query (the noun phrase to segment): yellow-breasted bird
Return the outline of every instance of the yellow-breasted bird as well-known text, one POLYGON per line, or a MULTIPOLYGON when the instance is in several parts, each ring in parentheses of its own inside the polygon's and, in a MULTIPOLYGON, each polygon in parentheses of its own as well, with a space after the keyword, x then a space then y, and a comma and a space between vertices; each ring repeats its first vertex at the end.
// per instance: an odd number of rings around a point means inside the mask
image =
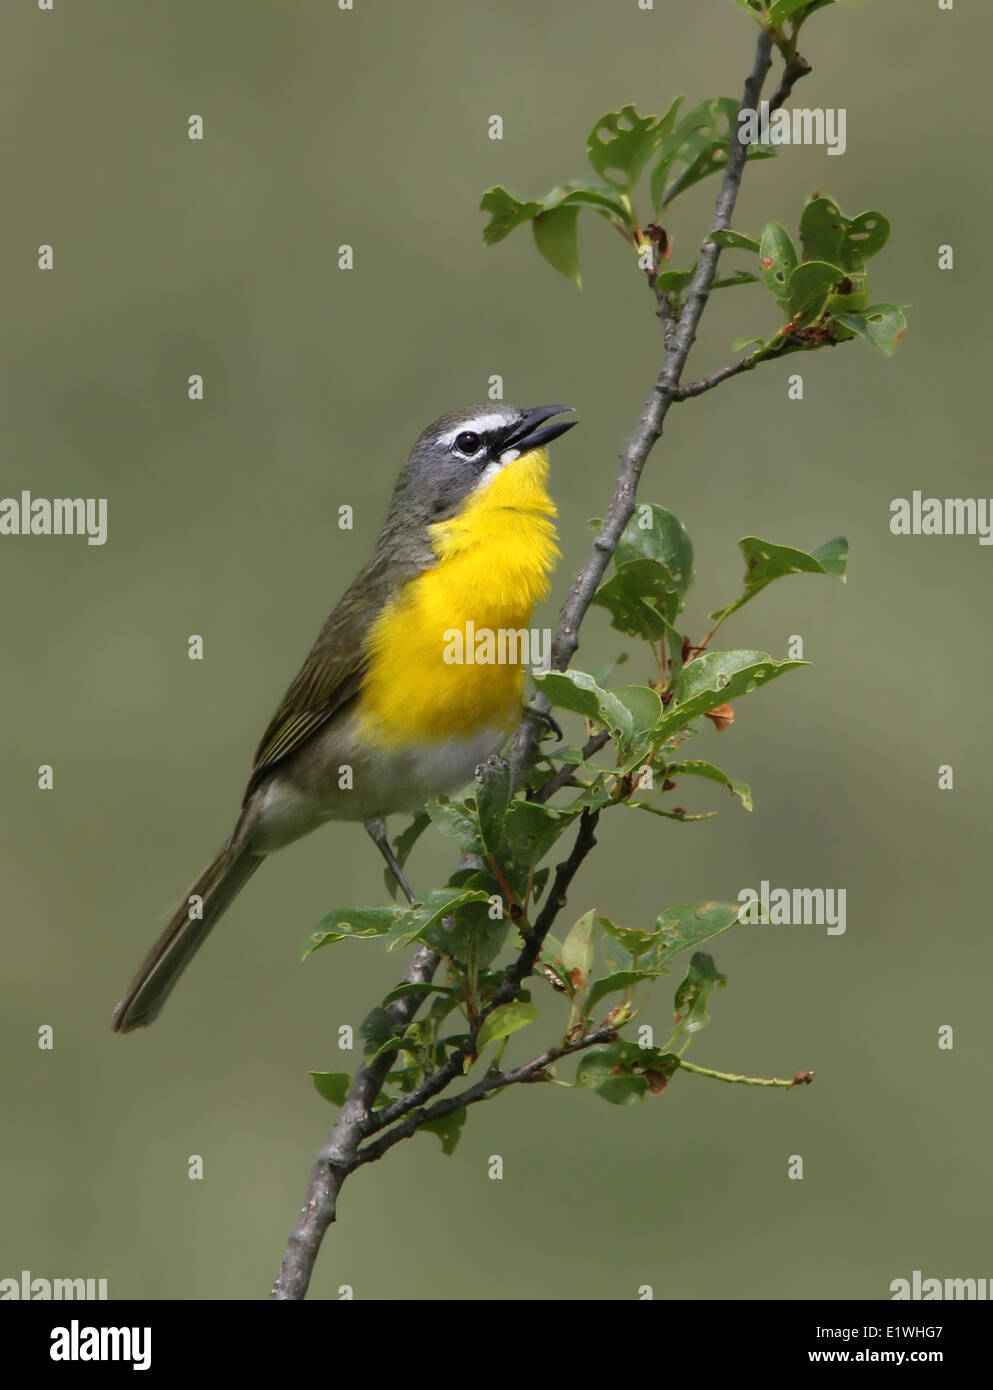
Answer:
POLYGON ((153 1022, 185 966, 264 857, 329 820, 362 820, 407 895, 412 896, 386 840, 385 816, 420 808, 426 799, 462 787, 480 762, 501 748, 520 714, 524 675, 521 664, 460 664, 450 661, 450 632, 518 630, 528 627, 534 603, 545 596, 556 556, 555 505, 545 490, 549 460, 544 446, 577 422, 548 421, 572 407, 523 408, 493 404, 475 406, 441 417, 420 434, 400 474, 373 555, 334 609, 261 740, 236 826, 158 938, 114 1014, 112 1029, 124 1033, 153 1022))

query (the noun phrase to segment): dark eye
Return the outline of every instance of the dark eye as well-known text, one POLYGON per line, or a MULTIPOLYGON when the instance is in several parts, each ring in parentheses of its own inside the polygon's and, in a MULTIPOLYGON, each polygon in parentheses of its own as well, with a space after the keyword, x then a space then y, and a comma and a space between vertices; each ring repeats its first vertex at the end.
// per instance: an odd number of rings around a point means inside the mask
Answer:
POLYGON ((467 431, 460 432, 455 440, 456 446, 461 453, 472 456, 481 448, 481 440, 479 435, 473 432, 467 431))

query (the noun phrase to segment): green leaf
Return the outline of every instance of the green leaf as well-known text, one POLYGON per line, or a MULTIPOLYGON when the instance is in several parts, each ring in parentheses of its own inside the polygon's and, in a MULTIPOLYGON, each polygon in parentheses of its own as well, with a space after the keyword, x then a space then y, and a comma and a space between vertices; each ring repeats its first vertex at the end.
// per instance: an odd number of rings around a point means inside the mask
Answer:
POLYGON ((707 652, 684 667, 672 690, 672 698, 659 724, 653 732, 653 741, 661 744, 692 719, 719 705, 748 693, 789 671, 809 663, 789 659, 778 663, 763 652, 744 650, 724 652, 707 652))
POLYGON ((339 1107, 343 1104, 351 1083, 351 1076, 347 1073, 335 1073, 311 1071, 309 1074, 318 1093, 326 1100, 339 1107))
POLYGON ((443 1155, 450 1155, 454 1152, 465 1125, 467 1117, 467 1107, 462 1107, 439 1119, 425 1122, 418 1126, 418 1131, 434 1134, 440 1139, 443 1155))
POLYGON ((706 903, 680 905, 665 909, 657 919, 651 947, 644 959, 638 959, 638 968, 645 968, 653 962, 661 961, 667 964, 677 956, 721 934, 739 923, 743 905, 739 903, 705 902, 706 903))
POLYGON ((506 1037, 536 1020, 540 1015, 540 1011, 535 1004, 517 1001, 497 1007, 485 1020, 480 1030, 477 1040, 477 1055, 492 1041, 506 1037))
POLYGON ((774 221, 769 221, 762 233, 759 252, 763 275, 767 286, 783 309, 787 310, 789 295, 788 281, 797 264, 797 254, 788 233, 782 225, 774 221))
POLYGON ((674 1008, 677 1020, 676 1036, 691 1036, 702 1028, 710 1021, 705 1007, 714 988, 727 988, 727 977, 718 972, 712 958, 706 953, 698 951, 692 956, 689 971, 674 995, 674 1008))
POLYGON ((729 229, 716 229, 710 233, 707 240, 720 247, 728 249, 741 249, 759 254, 760 247, 759 242, 755 239, 729 229))
MULTIPOLYGON (((431 824, 430 817, 423 811, 417 813, 408 826, 394 841, 394 853, 399 865, 402 869, 422 832, 431 824)), ((383 867, 383 878, 386 890, 391 898, 395 898, 399 890, 399 885, 388 865, 383 867)))
MULTIPOLYGON (((659 160, 652 174, 650 187, 652 204, 657 215, 677 196, 711 173, 721 172, 727 163, 731 138, 736 138, 736 124, 739 107, 738 101, 732 97, 709 98, 685 114, 672 134, 661 147, 659 160), (667 184, 673 164, 684 164, 683 172, 667 184)), ((767 158, 775 155, 775 149, 751 145, 746 151, 746 159, 767 158)))
POLYGON ((586 1012, 591 1013, 598 1003, 608 994, 620 991, 627 992, 639 983, 657 978, 665 972, 664 967, 619 971, 596 980, 589 990, 586 1001, 586 1012))
POLYGON ((716 782, 728 788, 731 793, 739 798, 744 809, 748 811, 753 810, 752 794, 749 785, 730 777, 721 769, 711 763, 700 760, 688 760, 669 764, 665 768, 666 779, 670 779, 682 775, 696 776, 716 782))
POLYGON ((847 230, 843 250, 844 263, 848 269, 858 269, 860 263, 877 254, 887 242, 891 228, 889 220, 876 210, 870 210, 860 214, 852 220, 847 230))
MULTIPOLYGON (((659 274, 656 281, 659 288, 665 292, 678 295, 690 284, 696 271, 696 263, 691 267, 681 270, 666 271, 659 274)), ((758 276, 750 272, 740 270, 721 276, 717 276, 712 283, 711 290, 758 282, 758 276)))
POLYGON ((460 802, 453 802, 445 798, 427 802, 426 809, 432 823, 444 834, 453 840, 464 853, 481 854, 483 847, 479 835, 478 823, 474 815, 460 802))
MULTIPOLYGON (((869 279, 866 271, 847 271, 827 300, 827 312, 833 316, 841 312, 863 312, 868 305, 869 289, 869 279)), ((845 337, 855 336, 849 330, 842 330, 845 337)), ((836 325, 836 338, 838 330, 842 325, 836 325)))
POLYGON ((805 259, 811 261, 822 261, 834 264, 842 264, 842 251, 851 222, 841 211, 832 198, 821 196, 808 200, 800 220, 800 238, 805 259))
POLYGON ((406 947, 422 937, 429 928, 447 916, 456 914, 460 908, 472 903, 488 902, 488 896, 484 891, 448 887, 431 891, 421 903, 417 903, 402 913, 389 932, 388 947, 390 951, 406 947))
POLYGON ((732 352, 738 353, 749 347, 761 347, 765 345, 763 338, 747 337, 740 337, 733 340, 730 346, 732 352))
POLYGON ((484 847, 491 854, 495 854, 501 840, 504 820, 508 809, 511 790, 510 768, 506 760, 498 755, 492 755, 475 770, 475 799, 481 839, 484 847))
POLYGON ((543 205, 539 202, 516 198, 499 185, 484 192, 479 209, 490 214, 490 220, 483 232, 484 245, 492 245, 502 240, 517 227, 532 219, 542 211, 543 205))
POLYGON ((775 25, 780 25, 786 20, 797 15, 800 11, 805 11, 811 6, 812 0, 771 0, 768 10, 769 21, 775 25))
POLYGON ((457 999, 461 997, 458 991, 453 987, 421 982, 404 982, 392 989, 384 998, 383 1003, 388 1004, 400 998, 414 995, 426 997, 433 993, 457 999))
POLYGON ((347 937, 373 937, 387 934, 404 911, 401 907, 381 906, 340 908, 322 918, 317 928, 306 938, 301 959, 305 959, 317 949, 347 937))
POLYGON ((565 671, 534 672, 535 682, 554 706, 570 710, 602 724, 615 738, 631 736, 631 714, 616 696, 598 686, 587 673, 570 668, 565 671))
POLYGON ((694 265, 685 269, 664 271, 657 276, 656 281, 658 288, 667 293, 680 294, 691 282, 696 270, 696 262, 694 265))
POLYGON ((638 559, 619 566, 595 593, 591 602, 606 609, 611 615, 611 626, 627 635, 640 637, 657 643, 665 634, 666 626, 677 614, 681 606, 681 592, 678 582, 665 565, 650 559, 638 559))
POLYGON ((613 1104, 632 1104, 642 1100, 648 1090, 648 1079, 624 1068, 629 1064, 629 1049, 635 1045, 627 1043, 614 1043, 599 1047, 591 1047, 582 1054, 577 1069, 576 1086, 593 1090, 603 1099, 613 1104))
POLYGON ((595 170, 609 183, 627 192, 633 188, 646 164, 671 131, 682 97, 675 100, 663 117, 650 116, 640 117, 633 105, 626 105, 616 112, 608 112, 596 122, 587 140, 587 154, 595 170))
POLYGON ((561 962, 574 990, 583 992, 594 965, 595 957, 595 943, 594 936, 596 921, 596 914, 594 910, 590 910, 579 919, 568 933, 562 945, 561 962))
POLYGON ((533 222, 535 242, 539 251, 548 262, 581 289, 582 283, 579 265, 577 234, 578 206, 571 204, 560 206, 538 215, 533 222))
MULTIPOLYGON (((395 856, 401 868, 404 866, 417 840, 431 822, 428 814, 424 811, 420 811, 413 818, 410 824, 394 841, 394 850, 395 856)), ((387 871, 392 879, 391 871, 387 871)))
POLYGON ((759 282, 759 277, 751 272, 743 271, 736 271, 725 275, 716 277, 711 286, 712 290, 738 286, 739 285, 759 282))
POLYGON ((515 798, 504 821, 504 834, 512 858, 528 871, 544 857, 580 812, 566 807, 555 807, 515 798))
POLYGON ((836 284, 844 279, 844 274, 839 268, 824 261, 813 260, 798 264, 788 276, 786 313, 794 329, 802 327, 820 317, 836 284))
POLYGON ((672 1053, 662 1053, 658 1048, 642 1048, 636 1043, 620 1040, 608 1044, 590 1048, 582 1054, 577 1069, 575 1086, 592 1089, 604 1099, 615 1104, 628 1104, 641 1100, 650 1091, 657 1094, 662 1091, 679 1065, 679 1058, 672 1053))
POLYGON ((609 943, 606 939, 601 942, 601 950, 604 958, 614 971, 631 968, 641 955, 651 949, 654 933, 646 929, 625 927, 601 916, 600 923, 608 937, 617 943, 624 955, 620 955, 615 951, 609 950, 609 943))
POLYGON ((649 1088, 648 1080, 644 1075, 627 1074, 606 1077, 594 1083, 590 1088, 604 1100, 612 1104, 622 1105, 638 1103, 643 1100, 649 1088))
POLYGON ((610 187, 602 185, 592 185, 583 180, 573 180, 552 189, 542 202, 542 211, 547 212, 564 205, 575 204, 588 205, 609 220, 619 222, 630 229, 634 228, 634 221, 629 204, 610 187))
POLYGON ((638 558, 650 558, 664 565, 671 575, 681 593, 685 593, 693 579, 693 549, 691 540, 684 526, 674 514, 655 504, 638 503, 634 514, 623 530, 614 555, 615 567, 638 558))
POLYGON ((646 685, 627 685, 614 688, 613 694, 628 710, 631 716, 632 736, 634 740, 653 729, 662 717, 663 709, 662 702, 657 692, 646 685))
POLYGON ((906 319, 901 309, 894 304, 882 303, 870 307, 862 313, 835 312, 834 317, 844 326, 862 337, 886 356, 893 356, 906 330, 906 319))
POLYGON ((746 565, 743 594, 725 609, 717 610, 709 616, 714 620, 722 620, 742 607, 776 578, 795 573, 822 574, 844 580, 848 554, 848 543, 843 537, 836 537, 808 552, 767 542, 756 537, 745 537, 739 543, 746 565))

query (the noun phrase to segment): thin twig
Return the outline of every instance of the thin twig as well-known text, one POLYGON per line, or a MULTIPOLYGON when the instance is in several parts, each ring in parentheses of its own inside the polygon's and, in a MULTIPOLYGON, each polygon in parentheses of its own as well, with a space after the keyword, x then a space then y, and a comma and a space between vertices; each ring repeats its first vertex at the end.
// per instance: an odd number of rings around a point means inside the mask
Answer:
POLYGON ((449 1116, 458 1110, 487 1098, 497 1091, 513 1084, 535 1082, 547 1079, 542 1075, 555 1061, 601 1043, 611 1042, 617 1038, 617 1028, 604 1024, 572 1043, 550 1048, 526 1064, 507 1072, 489 1072, 475 1085, 426 1109, 416 1110, 378 1139, 360 1148, 352 1162, 350 1171, 380 1158, 398 1142, 413 1135, 423 1125, 449 1116))
POLYGON ((737 362, 724 367, 709 376, 678 387, 674 399, 680 401, 695 397, 719 385, 730 378, 752 369, 761 361, 765 359, 756 352, 737 362))

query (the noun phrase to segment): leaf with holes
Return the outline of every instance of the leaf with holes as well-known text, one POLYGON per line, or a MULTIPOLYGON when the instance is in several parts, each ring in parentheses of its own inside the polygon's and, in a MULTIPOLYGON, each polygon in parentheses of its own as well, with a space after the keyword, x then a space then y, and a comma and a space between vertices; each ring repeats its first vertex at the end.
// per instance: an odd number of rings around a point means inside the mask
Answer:
POLYGON ((723 620, 741 607, 775 579, 794 573, 824 574, 844 581, 848 556, 848 542, 842 537, 836 537, 808 552, 786 546, 776 545, 756 537, 745 537, 738 543, 746 564, 744 593, 731 604, 710 614, 712 620, 723 620))
POLYGON ((498 755, 493 755, 477 767, 475 774, 475 800, 481 840, 486 850, 493 855, 500 844, 504 819, 508 809, 511 790, 510 768, 506 760, 498 755))
POLYGON ((760 651, 741 650, 724 652, 708 652, 686 665, 672 688, 672 698, 652 736, 654 744, 662 743, 699 715, 752 691, 787 672, 808 664, 797 660, 776 661, 760 651))
POLYGON ((759 241, 730 229, 715 229, 707 239, 714 244, 724 249, 741 249, 756 253, 759 253, 759 241))
POLYGON ((560 962, 574 991, 583 993, 594 965, 595 957, 595 940, 594 935, 597 918, 594 910, 590 910, 579 919, 570 930, 562 944, 560 962))
POLYGON ((705 1007, 714 988, 727 988, 727 977, 718 971, 711 956, 698 950, 691 958, 689 970, 674 995, 674 1009, 677 1021, 676 1036, 691 1036, 711 1021, 705 1007))
POLYGON ((619 566, 615 572, 595 593, 592 602, 607 609, 611 616, 611 625, 623 633, 657 643, 665 635, 667 623, 671 623, 682 605, 678 582, 665 565, 646 558, 634 560, 619 566))
POLYGON ((893 356, 906 331, 906 319, 902 310, 894 304, 877 304, 860 313, 839 312, 833 316, 844 326, 862 337, 886 356, 893 356))
POLYGON ((767 286, 783 309, 787 310, 789 299, 789 278, 798 263, 797 253, 785 228, 775 221, 770 221, 763 231, 760 241, 760 259, 763 275, 767 286))
POLYGON ((603 690, 587 673, 570 668, 564 671, 535 672, 535 682, 553 705, 581 714, 586 718, 601 724, 610 732, 612 737, 630 736, 632 730, 630 714, 624 705, 610 692, 603 690))
POLYGON ((840 210, 836 202, 827 195, 809 199, 803 210, 800 223, 800 239, 805 260, 818 260, 837 264, 841 264, 842 252, 851 222, 840 210))
POLYGON ((864 261, 878 253, 887 242, 891 230, 889 221, 879 212, 873 210, 860 214, 852 220, 847 228, 841 254, 842 262, 846 269, 860 269, 864 261))
POLYGON ((669 133, 682 98, 677 98, 663 117, 639 115, 633 105, 627 105, 615 112, 608 112, 596 122, 586 142, 587 154, 596 172, 609 183, 628 193, 634 186, 646 164, 669 133))
POLYGON ((390 931, 387 945, 389 950, 404 948, 421 938, 431 926, 445 917, 457 914, 459 909, 471 903, 488 903, 488 894, 481 890, 467 890, 463 888, 446 887, 434 890, 427 895, 422 903, 416 903, 399 916, 390 931))
POLYGON ((721 769, 709 762, 700 760, 688 760, 667 764, 665 770, 667 780, 683 775, 688 775, 702 778, 716 782, 724 786, 735 796, 739 798, 744 809, 748 811, 753 811, 753 802, 750 787, 745 783, 732 778, 721 769))
POLYGON ((306 938, 301 959, 305 959, 315 951, 324 946, 349 937, 365 938, 386 935, 404 913, 404 908, 385 906, 365 906, 339 909, 325 916, 319 924, 317 929, 306 938))
POLYGON ((483 231, 483 241, 485 245, 495 244, 505 238, 517 227, 534 218, 543 208, 542 203, 517 198, 498 185, 484 192, 479 209, 490 214, 490 220, 483 231))

